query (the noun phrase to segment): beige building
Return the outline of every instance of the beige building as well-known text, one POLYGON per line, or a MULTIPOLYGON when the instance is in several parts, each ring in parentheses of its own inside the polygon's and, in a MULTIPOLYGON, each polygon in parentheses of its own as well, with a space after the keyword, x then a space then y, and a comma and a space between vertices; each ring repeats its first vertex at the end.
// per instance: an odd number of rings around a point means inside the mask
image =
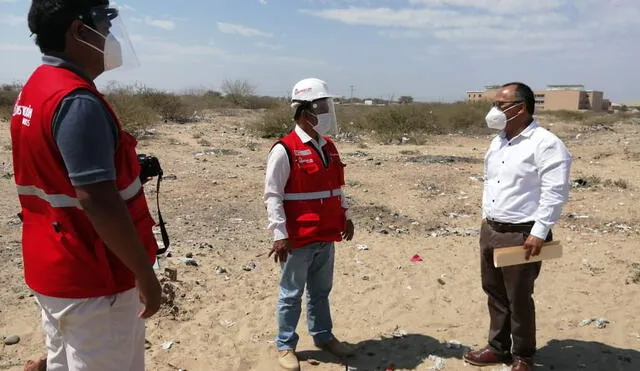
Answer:
MULTIPOLYGON (((604 95, 602 91, 586 90, 583 85, 548 85, 545 90, 534 91, 536 107, 536 111, 547 110, 591 111, 608 111, 612 103, 603 97, 604 95)), ((486 100, 491 101, 495 96, 499 85, 489 85, 482 91, 467 91, 467 101, 472 102, 476 102, 486 100)))

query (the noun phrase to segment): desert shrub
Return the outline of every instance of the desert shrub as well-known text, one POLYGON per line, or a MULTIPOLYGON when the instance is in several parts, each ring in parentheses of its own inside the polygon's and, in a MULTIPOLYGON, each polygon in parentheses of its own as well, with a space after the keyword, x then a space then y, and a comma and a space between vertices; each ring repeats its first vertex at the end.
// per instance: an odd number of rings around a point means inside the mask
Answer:
MULTIPOLYGON (((433 135, 454 133, 474 135, 490 132, 483 120, 488 108, 486 104, 478 103, 465 103, 461 102, 448 104, 440 103, 431 104, 421 103, 382 106, 360 105, 348 105, 342 104, 336 105, 336 113, 340 131, 344 134, 371 134, 377 139, 385 143, 393 143, 401 141, 403 137, 408 137, 409 141, 419 144, 423 142, 426 136, 433 135)), ((271 137, 276 133, 281 133, 282 121, 290 122, 290 110, 275 108, 267 111, 264 122, 256 127, 261 136, 271 137)))
POLYGON ((582 122, 587 118, 584 112, 578 111, 560 110, 555 111, 544 111, 544 114, 555 118, 560 121, 567 122, 575 121, 582 122))
POLYGON ((163 120, 179 123, 185 123, 193 121, 194 113, 197 108, 197 103, 192 99, 188 99, 188 96, 179 96, 173 93, 169 93, 150 89, 146 89, 135 97, 139 100, 142 104, 150 108, 160 115, 163 120))
POLYGON ((286 135, 294 127, 292 110, 288 103, 282 103, 274 108, 267 110, 261 120, 256 121, 249 128, 262 138, 280 138, 286 135))
POLYGON ((6 84, 0 85, 0 120, 10 120, 13 112, 13 108, 18 95, 22 87, 20 84, 14 83, 16 84, 6 84))

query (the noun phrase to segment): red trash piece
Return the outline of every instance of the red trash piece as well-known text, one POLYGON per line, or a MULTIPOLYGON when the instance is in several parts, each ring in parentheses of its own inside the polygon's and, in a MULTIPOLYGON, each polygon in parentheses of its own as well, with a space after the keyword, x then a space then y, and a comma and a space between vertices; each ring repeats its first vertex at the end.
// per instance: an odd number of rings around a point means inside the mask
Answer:
POLYGON ((417 254, 415 255, 411 258, 412 263, 413 262, 420 262, 424 260, 420 257, 421 256, 417 254))

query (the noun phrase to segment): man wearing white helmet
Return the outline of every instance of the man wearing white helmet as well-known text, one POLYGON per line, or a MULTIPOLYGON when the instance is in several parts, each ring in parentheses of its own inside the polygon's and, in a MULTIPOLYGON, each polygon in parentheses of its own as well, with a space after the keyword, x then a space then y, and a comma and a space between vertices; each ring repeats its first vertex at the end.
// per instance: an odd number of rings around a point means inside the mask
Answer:
POLYGON ((354 233, 354 226, 349 215, 347 203, 341 189, 344 184, 344 165, 333 142, 327 135, 337 133, 337 124, 332 95, 328 94, 326 82, 309 77, 296 83, 292 90, 291 106, 294 110, 295 129, 273 146, 269 154, 266 172, 264 199, 267 209, 270 229, 274 234, 274 244, 268 256, 281 264, 280 292, 277 306, 278 332, 276 339, 280 365, 286 370, 299 370, 299 363, 295 352, 299 336, 295 331, 301 314, 301 299, 306 284, 308 292, 308 328, 316 346, 339 357, 352 355, 353 351, 350 346, 337 340, 332 331, 332 323, 328 298, 332 288, 334 259, 334 243, 343 239, 351 240, 354 233))

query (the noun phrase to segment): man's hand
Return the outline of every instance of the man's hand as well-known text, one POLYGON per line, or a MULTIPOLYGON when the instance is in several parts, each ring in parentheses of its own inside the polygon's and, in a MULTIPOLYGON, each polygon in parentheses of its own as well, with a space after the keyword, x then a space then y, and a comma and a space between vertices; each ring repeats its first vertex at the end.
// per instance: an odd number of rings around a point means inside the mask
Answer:
POLYGON ((526 251, 525 256, 525 260, 529 260, 530 257, 539 255, 541 249, 545 241, 539 238, 532 235, 529 235, 525 242, 523 247, 526 251))
POLYGON ((144 277, 136 279, 136 285, 139 291, 140 301, 144 304, 144 308, 138 313, 138 317, 145 319, 151 317, 159 310, 161 303, 161 287, 156 275, 152 270, 150 273, 144 277))
POLYGON ((342 236, 345 240, 349 241, 353 239, 354 234, 354 230, 355 228, 353 223, 352 220, 346 220, 345 227, 344 231, 342 232, 342 236))
POLYGON ((281 239, 283 240, 274 241, 273 246, 268 255, 268 257, 274 256, 274 263, 279 261, 282 263, 286 262, 288 254, 290 253, 292 248, 288 239, 281 239))

